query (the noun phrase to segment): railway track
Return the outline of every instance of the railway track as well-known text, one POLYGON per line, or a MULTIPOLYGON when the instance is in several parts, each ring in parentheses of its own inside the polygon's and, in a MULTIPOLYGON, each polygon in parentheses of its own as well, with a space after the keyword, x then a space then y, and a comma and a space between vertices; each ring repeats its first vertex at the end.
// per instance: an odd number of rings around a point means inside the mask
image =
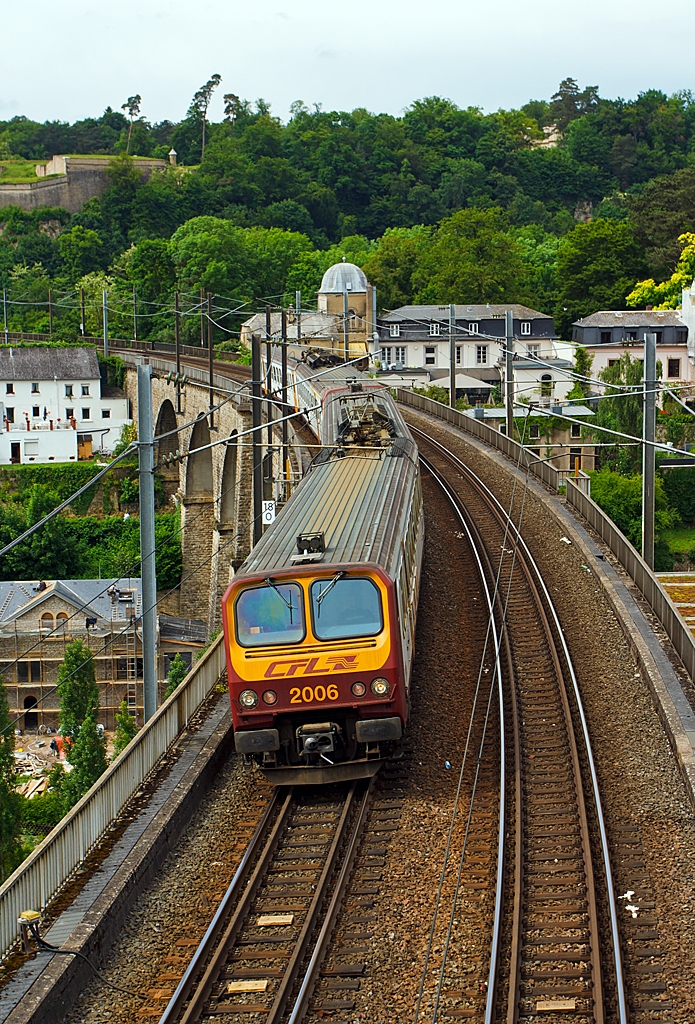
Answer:
MULTIPOLYGON (((160 1020, 160 1024, 185 1024, 208 1019, 242 1020, 259 1019, 269 1024, 284 1020, 296 1024, 304 1017, 316 985, 349 880, 370 804, 373 785, 373 779, 326 791, 277 789, 256 831, 217 912, 160 1020)), ((352 987, 349 977, 364 969, 347 963, 334 971, 326 983, 332 991, 352 987)))
MULTIPOLYGON (((495 908, 490 931, 490 967, 484 1012, 485 1023, 504 1020, 512 1024, 542 1015, 552 1019, 600 1024, 609 1019, 625 1024, 627 1016, 614 889, 596 774, 577 682, 552 602, 534 561, 507 512, 473 472, 442 445, 411 425, 424 465, 444 491, 470 536, 494 600, 504 678, 501 721, 506 770, 500 803, 499 840, 495 908)), ((473 992, 454 1003, 440 996, 447 994, 444 979, 457 976, 456 950, 453 945, 446 950, 450 963, 442 965, 431 1019, 483 1015, 480 999, 473 992)), ((523 509, 522 494, 516 504, 523 509)))

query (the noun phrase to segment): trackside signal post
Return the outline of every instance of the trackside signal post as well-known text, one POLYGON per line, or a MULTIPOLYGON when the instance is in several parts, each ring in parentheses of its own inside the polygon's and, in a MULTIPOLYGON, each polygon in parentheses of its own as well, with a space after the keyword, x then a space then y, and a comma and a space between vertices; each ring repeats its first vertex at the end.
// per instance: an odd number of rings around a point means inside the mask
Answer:
POLYGON ((140 549, 143 605, 142 624, 144 721, 148 721, 156 711, 158 701, 156 663, 156 624, 157 612, 154 495, 154 454, 152 400, 152 377, 150 365, 140 363, 137 368, 138 402, 138 432, 140 511, 140 549))
POLYGON ((259 542, 263 534, 262 511, 263 489, 262 445, 261 428, 261 401, 262 397, 261 388, 261 346, 260 335, 252 334, 252 411, 253 495, 253 539, 254 545, 259 542))
POLYGON ((644 351, 643 396, 643 442, 642 506, 642 556, 649 567, 653 569, 654 563, 655 475, 655 450, 656 400, 656 333, 646 333, 644 351))
POLYGON ((456 358, 455 316, 455 305, 450 303, 449 310, 449 333, 450 355, 450 408, 456 408, 456 391, 455 380, 456 358))

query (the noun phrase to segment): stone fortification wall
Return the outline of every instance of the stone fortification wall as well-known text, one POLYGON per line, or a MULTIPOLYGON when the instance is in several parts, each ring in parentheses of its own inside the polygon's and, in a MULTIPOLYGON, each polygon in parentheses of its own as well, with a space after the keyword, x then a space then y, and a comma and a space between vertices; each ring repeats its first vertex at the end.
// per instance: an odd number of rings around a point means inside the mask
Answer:
MULTIPOLYGON (((27 212, 40 207, 62 207, 72 213, 77 213, 88 200, 102 194, 108 184, 107 172, 110 157, 81 157, 55 156, 48 164, 37 166, 37 181, 15 184, 0 184, 0 207, 18 206, 27 212)), ((135 166, 148 178, 154 169, 163 169, 167 166, 165 160, 149 159, 135 159, 135 166)))

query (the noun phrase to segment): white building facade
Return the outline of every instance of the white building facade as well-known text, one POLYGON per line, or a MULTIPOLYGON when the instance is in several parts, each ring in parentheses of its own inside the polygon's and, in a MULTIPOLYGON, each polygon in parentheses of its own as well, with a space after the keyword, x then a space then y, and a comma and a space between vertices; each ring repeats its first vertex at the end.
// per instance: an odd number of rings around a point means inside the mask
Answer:
POLYGON ((128 398, 120 389, 102 386, 96 350, 90 347, 40 348, 42 347, 0 347, 0 414, 2 418, 2 440, 0 444, 0 465, 32 463, 67 462, 90 457, 96 452, 111 453, 119 439, 123 425, 132 423, 128 398))

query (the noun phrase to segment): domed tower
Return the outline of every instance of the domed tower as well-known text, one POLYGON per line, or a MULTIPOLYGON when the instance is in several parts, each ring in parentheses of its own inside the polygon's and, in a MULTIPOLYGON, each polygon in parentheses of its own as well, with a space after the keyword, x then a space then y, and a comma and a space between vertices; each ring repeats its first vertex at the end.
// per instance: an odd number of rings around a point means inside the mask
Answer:
POLYGON ((357 266, 344 260, 328 268, 323 277, 317 299, 318 310, 336 317, 343 343, 341 354, 347 343, 350 360, 360 356, 368 357, 372 347, 374 332, 376 331, 375 290, 368 281, 363 271, 357 266))

